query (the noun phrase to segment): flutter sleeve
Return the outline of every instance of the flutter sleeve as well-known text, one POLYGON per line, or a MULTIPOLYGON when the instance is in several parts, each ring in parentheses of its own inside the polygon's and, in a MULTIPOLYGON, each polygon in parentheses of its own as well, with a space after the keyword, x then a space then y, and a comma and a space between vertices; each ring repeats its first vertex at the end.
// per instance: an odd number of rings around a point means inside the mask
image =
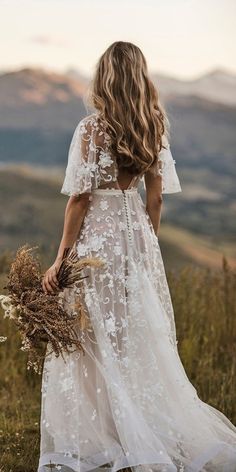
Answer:
POLYGON ((73 134, 69 149, 68 158, 64 181, 61 189, 61 193, 72 196, 72 195, 76 196, 82 193, 90 192, 94 189, 98 188, 102 181, 109 181, 113 179, 110 171, 112 166, 112 162, 107 152, 107 145, 108 145, 104 131, 98 123, 97 117, 92 115, 81 120, 77 126, 73 134))
POLYGON ((167 194, 180 192, 182 191, 179 180, 176 170, 176 165, 175 167, 176 162, 173 158, 170 147, 170 145, 166 137, 164 135, 163 139, 163 143, 165 147, 160 151, 158 161, 156 172, 162 176, 162 193, 167 194))

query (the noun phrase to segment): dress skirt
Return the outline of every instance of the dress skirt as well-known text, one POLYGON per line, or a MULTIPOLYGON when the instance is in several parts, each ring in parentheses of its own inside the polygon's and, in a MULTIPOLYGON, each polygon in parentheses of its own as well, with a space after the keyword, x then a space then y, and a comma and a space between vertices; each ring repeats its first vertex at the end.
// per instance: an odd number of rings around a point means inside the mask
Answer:
POLYGON ((38 472, 60 471, 65 472, 81 472, 105 470, 113 472, 129 466, 133 472, 236 472, 236 428, 222 413, 200 400, 194 387, 188 379, 178 354, 173 309, 158 241, 143 202, 136 188, 123 191, 116 189, 97 189, 92 192, 88 209, 75 247, 79 257, 98 257, 104 261, 104 266, 97 268, 86 267, 83 271, 86 277, 81 288, 66 289, 63 293, 63 301, 69 309, 73 309, 77 296, 82 297, 88 311, 90 324, 88 328, 77 334, 83 339, 84 353, 78 351, 66 356, 65 360, 50 353, 45 359, 42 383, 41 444, 38 472))

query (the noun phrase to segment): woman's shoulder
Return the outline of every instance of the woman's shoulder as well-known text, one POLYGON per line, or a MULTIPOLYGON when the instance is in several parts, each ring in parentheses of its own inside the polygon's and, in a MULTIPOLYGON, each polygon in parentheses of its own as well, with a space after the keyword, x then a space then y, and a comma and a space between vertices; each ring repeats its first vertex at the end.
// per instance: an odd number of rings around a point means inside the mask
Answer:
POLYGON ((101 117, 99 111, 94 111, 94 112, 86 116, 80 120, 77 126, 77 133, 78 139, 90 142, 94 149, 97 147, 102 148, 108 150, 110 143, 110 136, 106 131, 106 127, 104 122, 101 117))
POLYGON ((91 126, 96 120, 96 115, 95 113, 91 113, 91 114, 85 116, 78 121, 76 127, 77 129, 82 130, 87 127, 91 126))
POLYGON ((94 112, 82 118, 78 123, 76 128, 78 129, 81 135, 86 134, 88 135, 93 134, 103 134, 105 131, 104 123, 103 122, 98 111, 94 111, 94 112))

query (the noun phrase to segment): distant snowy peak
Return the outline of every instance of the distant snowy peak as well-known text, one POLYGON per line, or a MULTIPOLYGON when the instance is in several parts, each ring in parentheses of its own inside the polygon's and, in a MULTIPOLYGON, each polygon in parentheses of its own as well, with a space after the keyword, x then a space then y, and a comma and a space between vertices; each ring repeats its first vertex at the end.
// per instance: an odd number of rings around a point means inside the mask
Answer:
POLYGON ((159 92, 168 98, 168 96, 179 95, 192 95, 212 101, 230 106, 236 106, 236 75, 224 69, 215 69, 206 74, 199 77, 193 80, 182 80, 160 74, 154 74, 153 78, 156 85, 161 91, 159 92))
POLYGON ((223 83, 223 82, 227 84, 228 83, 233 85, 236 86, 236 75, 231 72, 230 72, 225 69, 215 69, 213 70, 204 76, 202 76, 202 78, 207 77, 211 78, 215 80, 223 83))

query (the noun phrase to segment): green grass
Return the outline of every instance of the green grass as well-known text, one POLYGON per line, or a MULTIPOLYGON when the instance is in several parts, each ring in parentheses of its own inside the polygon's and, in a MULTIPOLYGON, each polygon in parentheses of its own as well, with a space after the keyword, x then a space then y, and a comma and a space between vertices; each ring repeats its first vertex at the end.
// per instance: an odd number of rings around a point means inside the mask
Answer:
MULTIPOLYGON (((188 266, 176 272, 167 272, 175 311, 179 352, 188 376, 198 391, 200 398, 224 412, 232 422, 236 424, 236 300, 236 274, 225 263, 220 270, 210 270, 203 268, 195 268, 188 266)), ((40 387, 41 381, 40 376, 27 371, 25 354, 19 350, 20 341, 13 324, 9 320, 5 320, 0 316, 0 334, 9 337, 5 343, 0 344, 1 371, 0 382, 1 393, 0 398, 0 448, 2 452, 0 462, 0 472, 36 472, 39 450, 40 387)), ((1 294, 5 283, 10 259, 8 254, 1 254, 0 261, 1 273, 0 278, 1 294)))

